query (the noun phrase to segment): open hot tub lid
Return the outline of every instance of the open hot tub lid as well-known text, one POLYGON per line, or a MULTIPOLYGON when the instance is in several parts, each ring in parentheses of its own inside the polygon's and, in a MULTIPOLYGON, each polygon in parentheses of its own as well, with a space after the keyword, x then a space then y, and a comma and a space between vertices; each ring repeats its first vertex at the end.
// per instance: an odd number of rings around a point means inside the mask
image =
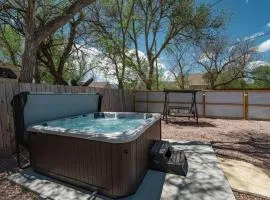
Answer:
POLYGON ((22 92, 15 96, 12 101, 13 110, 14 116, 15 130, 17 138, 22 142, 24 140, 24 136, 25 128, 30 125, 41 122, 46 121, 67 117, 95 112, 99 112, 101 109, 102 96, 97 93, 40 93, 26 92, 22 92))

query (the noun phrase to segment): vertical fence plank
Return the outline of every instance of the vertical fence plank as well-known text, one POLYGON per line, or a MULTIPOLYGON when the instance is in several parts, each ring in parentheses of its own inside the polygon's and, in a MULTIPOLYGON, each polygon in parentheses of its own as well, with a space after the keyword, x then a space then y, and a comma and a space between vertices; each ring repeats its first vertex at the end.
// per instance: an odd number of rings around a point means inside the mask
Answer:
POLYGON ((133 107, 133 93, 127 90, 122 90, 124 91, 124 95, 125 105, 124 111, 128 112, 132 111, 133 107), (132 96, 129 96, 130 95, 132 96))
POLYGON ((20 92, 30 92, 31 91, 31 87, 30 84, 26 83, 20 83, 20 92))
POLYGON ((58 89, 59 93, 65 93, 65 87, 61 85, 58 85, 58 89))
POLYGON ((137 110, 136 97, 137 92, 135 90, 133 93, 133 102, 134 106, 133 104, 134 108, 133 109, 135 113, 137 110))
POLYGON ((107 101, 104 102, 105 106, 105 110, 109 110, 111 106, 111 100, 109 94, 109 89, 105 89, 104 92, 104 96, 102 97, 106 96, 107 97, 107 101))
POLYGON ((104 99, 105 97, 106 99, 105 103, 106 101, 106 107, 103 109, 113 111, 112 107, 113 109, 113 101, 112 100, 113 98, 111 93, 114 91, 112 90, 107 89, 106 91, 106 95, 104 95, 104 99))
POLYGON ((6 110, 1 110, 2 112, 6 112, 5 119, 6 117, 6 125, 5 129, 6 135, 6 139, 5 137, 7 148, 7 152, 6 150, 7 155, 11 155, 14 150, 13 146, 14 144, 14 140, 12 137, 14 132, 13 115, 12 111, 11 102, 12 99, 14 94, 13 93, 13 88, 12 84, 6 84, 5 87, 5 93, 6 97, 5 102, 5 106, 6 110), (11 133, 13 134, 10 134, 11 133))
POLYGON ((30 88, 31 86, 31 92, 37 92, 37 85, 35 84, 31 84, 30 88))
MULTIPOLYGON (((112 90, 108 90, 110 91, 107 91, 107 108, 105 108, 109 110, 110 109, 112 111, 114 111, 112 107, 113 107, 113 99, 112 101, 113 97, 112 90)), ((103 99, 105 98, 104 96, 103 99)))
POLYGON ((4 94, 4 95, 1 99, 2 104, 1 113, 3 113, 1 117, 4 122, 2 125, 3 125, 2 129, 3 133, 3 141, 6 155, 10 155, 11 153, 10 139, 9 128, 9 120, 7 104, 7 97, 6 88, 7 88, 9 84, 4 84, 4 88, 3 86, 2 90, 4 94))
POLYGON ((112 110, 113 105, 112 98, 113 98, 111 94, 112 90, 108 90, 107 93, 107 99, 108 97, 107 106, 108 111, 110 109, 112 112, 113 108, 112 110))
POLYGON ((149 91, 147 91, 146 94, 146 102, 147 100, 146 105, 146 111, 148 114, 149 108, 149 91))

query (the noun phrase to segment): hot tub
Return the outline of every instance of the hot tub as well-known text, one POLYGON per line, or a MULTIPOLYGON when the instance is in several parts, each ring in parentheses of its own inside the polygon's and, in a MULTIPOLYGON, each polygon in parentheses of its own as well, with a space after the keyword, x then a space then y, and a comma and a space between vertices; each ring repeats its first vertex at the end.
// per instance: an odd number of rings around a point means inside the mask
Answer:
POLYGON ((45 122, 28 127, 26 131, 30 133, 31 155, 31 161, 33 169, 37 172, 89 189, 95 189, 99 192, 112 197, 120 197, 130 195, 136 191, 146 172, 148 167, 148 154, 154 140, 161 140, 160 121, 160 114, 126 113, 94 113, 85 115, 45 122))
POLYGON ((101 100, 100 95, 96 94, 28 94, 21 94, 14 99, 15 120, 15 124, 17 139, 22 140, 30 146, 30 153, 31 167, 37 172, 86 189, 94 190, 111 197, 122 197, 135 193, 148 169, 148 154, 154 140, 161 140, 161 122, 159 114, 134 113, 100 112, 101 104, 101 100))

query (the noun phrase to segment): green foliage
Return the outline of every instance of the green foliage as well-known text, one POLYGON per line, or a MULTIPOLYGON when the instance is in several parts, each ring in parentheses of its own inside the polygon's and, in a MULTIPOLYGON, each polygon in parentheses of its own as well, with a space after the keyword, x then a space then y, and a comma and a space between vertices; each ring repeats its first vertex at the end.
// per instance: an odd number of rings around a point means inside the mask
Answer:
POLYGON ((257 88, 270 88, 270 65, 265 65, 258 67, 252 71, 252 74, 254 82, 252 85, 252 87, 257 88))
POLYGON ((162 81, 161 83, 160 81, 160 90, 169 89, 179 89, 179 88, 175 82, 166 81, 162 81))
POLYGON ((52 84, 51 85, 55 84, 55 79, 52 75, 47 68, 41 65, 40 64, 39 68, 41 75, 42 73, 41 82, 48 84, 52 84))
POLYGON ((1 60, 10 64, 17 66, 20 64, 20 61, 23 49, 23 40, 22 36, 9 26, 2 26, 0 32, 0 54, 1 60))
POLYGON ((209 88, 211 88, 211 85, 210 80, 214 80, 216 78, 212 78, 214 77, 218 77, 217 78, 214 82, 214 85, 216 85, 218 86, 214 88, 217 89, 244 89, 249 87, 248 84, 244 78, 237 78, 234 71, 232 70, 223 71, 223 72, 217 76, 215 73, 216 72, 209 73, 205 73, 203 77, 204 79, 207 83, 209 88), (210 76, 214 76, 212 77, 210 76))
MULTIPOLYGON (((227 84, 219 86, 219 87, 216 88, 218 89, 244 89, 249 87, 249 86, 245 79, 241 78, 239 79, 234 80, 227 84)), ((221 76, 220 75, 218 82, 218 84, 220 80, 220 83, 229 82, 227 81, 232 80, 228 77, 229 76, 225 74, 221 76)))
MULTIPOLYGON (((87 41, 95 41, 94 45, 90 42, 87 46, 96 47, 103 54, 105 58, 110 60, 110 66, 104 66, 104 64, 92 63, 98 66, 100 71, 104 71, 107 76, 114 76, 125 88, 142 88, 155 89, 159 87, 175 88, 171 83, 162 83, 163 71, 160 69, 157 73, 156 62, 165 49, 174 43, 178 43, 193 44, 206 37, 210 37, 213 33, 223 25, 225 21, 225 17, 221 13, 216 15, 211 6, 204 4, 197 4, 195 0, 113 0, 101 0, 84 9, 80 14, 75 14, 72 18, 71 22, 75 22, 83 16, 82 20, 76 29, 76 36, 73 42, 73 47, 82 40, 87 41), (145 52, 146 56, 141 56, 141 51, 145 52)), ((71 31, 70 22, 55 33, 44 40, 43 41, 50 55, 46 56, 42 50, 40 57, 44 59, 39 59, 39 70, 43 81, 50 83, 56 83, 55 79, 61 77, 63 83, 73 80, 81 80, 83 75, 91 67, 82 56, 74 55, 73 50, 66 55, 65 51, 71 31), (61 57, 68 57, 65 61, 64 70, 58 70, 61 62, 61 57)), ((51 0, 36 2, 36 15, 35 25, 37 30, 63 12, 75 1, 51 0)), ((3 36, 8 40, 11 47, 8 49, 0 37, 0 57, 7 58, 14 63, 20 63, 20 55, 22 54, 23 40, 22 35, 23 29, 18 28, 17 32, 10 28, 4 30, 3 36), (13 51, 15 56, 10 56, 13 51)))

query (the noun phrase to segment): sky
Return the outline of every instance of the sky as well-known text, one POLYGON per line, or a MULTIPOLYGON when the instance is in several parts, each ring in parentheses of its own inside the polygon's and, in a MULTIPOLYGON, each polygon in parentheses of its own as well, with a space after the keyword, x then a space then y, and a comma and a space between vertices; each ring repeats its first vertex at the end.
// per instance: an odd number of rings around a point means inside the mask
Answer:
MULTIPOLYGON (((214 7, 220 9, 224 9, 228 11, 230 15, 230 20, 227 27, 228 34, 236 38, 242 38, 250 36, 256 33, 266 31, 270 28, 266 26, 270 21, 270 11, 269 13, 270 5, 270 0, 223 0, 214 7)), ((218 0, 207 0, 203 2, 215 2, 218 0)))
MULTIPOLYGON (((259 52, 257 57, 258 63, 270 62, 270 0, 195 0, 198 4, 202 3, 215 4, 214 8, 216 12, 224 10, 229 14, 229 19, 226 26, 224 30, 229 39, 235 41, 245 39, 250 39, 255 38, 253 41, 259 52)), ((171 61, 166 54, 162 54, 158 61, 165 69, 170 67, 171 61)), ((143 46, 143 39, 138 44, 143 46)), ((199 72, 196 68, 192 72, 199 72)), ((157 46, 159 46, 158 39, 157 41, 157 46)), ((139 49, 143 52, 144 52, 144 49, 139 49)))
MULTIPOLYGON (((253 36, 258 36, 264 33, 265 35, 257 38, 254 42, 259 47, 259 51, 263 52, 267 56, 270 52, 270 35, 265 34, 270 32, 270 0, 223 0, 215 6, 218 9, 225 9, 230 14, 230 18, 227 25, 226 30, 227 35, 232 39, 238 39, 249 38, 253 36)), ((209 3, 217 2, 217 0, 207 0, 209 3)))
MULTIPOLYGON (((260 61, 270 61, 270 0, 196 0, 197 4, 204 3, 212 5, 215 4, 214 9, 217 12, 223 10, 228 13, 229 17, 227 24, 224 30, 226 35, 233 41, 236 41, 240 39, 257 38, 253 40, 254 45, 258 47, 259 55, 258 53, 257 59, 260 61), (263 36, 261 35, 266 34, 263 36)), ((164 65, 169 66, 168 60, 164 54, 160 60, 164 65)))

